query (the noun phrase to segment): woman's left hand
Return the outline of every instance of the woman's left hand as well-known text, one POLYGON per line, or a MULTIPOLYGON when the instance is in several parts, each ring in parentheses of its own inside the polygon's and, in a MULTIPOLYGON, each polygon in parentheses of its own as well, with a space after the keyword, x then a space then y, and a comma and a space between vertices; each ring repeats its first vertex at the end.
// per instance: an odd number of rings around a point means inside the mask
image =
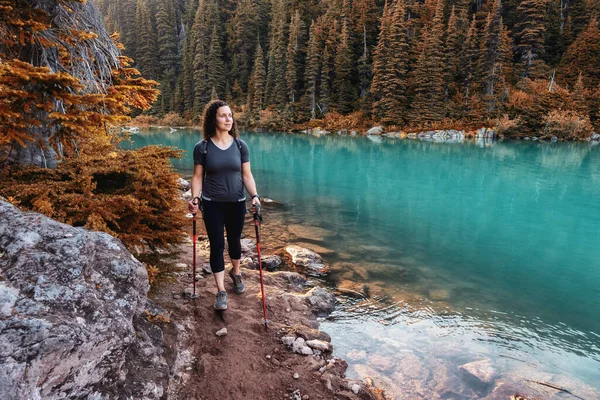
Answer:
POLYGON ((258 197, 254 197, 252 200, 252 213, 254 214, 256 211, 256 206, 257 204, 260 208, 260 204, 261 206, 260 199, 258 197))

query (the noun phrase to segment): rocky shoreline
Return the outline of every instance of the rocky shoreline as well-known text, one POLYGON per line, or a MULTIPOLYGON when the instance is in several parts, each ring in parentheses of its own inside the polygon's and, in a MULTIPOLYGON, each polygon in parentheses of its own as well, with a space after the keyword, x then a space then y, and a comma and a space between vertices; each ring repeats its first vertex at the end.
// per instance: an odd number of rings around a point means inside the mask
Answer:
MULTIPOLYGON (((427 141, 431 141, 441 143, 460 143, 471 140, 478 141, 491 141, 499 139, 534 141, 544 141, 557 142, 563 140, 556 136, 547 137, 539 136, 510 137, 506 138, 502 135, 494 128, 484 127, 474 130, 441 129, 439 130, 427 130, 411 132, 397 131, 386 132, 382 126, 375 126, 362 133, 352 129, 341 129, 334 132, 319 128, 311 128, 303 130, 292 131, 289 133, 299 133, 317 136, 329 135, 333 133, 342 136, 365 136, 374 141, 378 141, 383 137, 399 139, 409 139, 427 141)), ((200 126, 179 126, 173 127, 158 125, 150 125, 149 127, 153 128, 164 129, 168 128, 173 132, 182 129, 195 129, 200 130, 200 126)), ((591 131, 589 137, 578 140, 596 143, 600 142, 600 134, 591 131)), ((139 134, 139 127, 134 126, 126 128, 122 128, 124 132, 132 134, 139 134)), ((256 128, 249 130, 255 132, 266 132, 261 128, 256 128)))
MULTIPOLYGON (((114 398, 157 399, 242 399, 249 398, 282 399, 383 399, 381 391, 363 382, 344 379, 347 363, 331 355, 330 336, 318 330, 317 316, 327 315, 335 306, 335 296, 297 273, 289 271, 265 272, 270 329, 265 330, 261 320, 258 272, 245 269, 248 290, 240 296, 230 293, 230 308, 221 316, 213 310, 214 284, 207 271, 200 269, 196 276, 199 299, 191 300, 190 242, 179 247, 180 259, 152 290, 147 299, 148 283, 146 269, 117 240, 108 235, 62 224, 36 213, 22 212, 7 202, 0 201, 0 215, 3 221, 0 238, 0 389, 5 399, 40 398, 48 399, 69 398, 107 399, 114 398)), ((207 241, 204 237, 198 245, 199 260, 206 261, 207 241)), ((250 260, 255 254, 251 241, 246 238, 244 252, 250 260)))

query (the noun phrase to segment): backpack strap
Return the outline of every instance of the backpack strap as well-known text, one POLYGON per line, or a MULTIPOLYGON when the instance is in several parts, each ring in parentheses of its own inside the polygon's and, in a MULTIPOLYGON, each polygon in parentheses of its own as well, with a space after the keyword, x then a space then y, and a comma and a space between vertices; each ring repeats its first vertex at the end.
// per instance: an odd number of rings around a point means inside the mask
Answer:
MULTIPOLYGON (((242 161, 242 149, 241 141, 238 139, 234 137, 234 139, 238 147, 240 154, 240 161, 242 161)), ((242 162, 240 163, 243 164, 242 162)))
MULTIPOLYGON (((208 141, 207 139, 203 139, 200 143, 200 150, 202 154, 206 155, 208 152, 208 141)), ((241 142, 238 138, 233 138, 240 152, 240 159, 241 161, 242 153, 242 147, 241 142)))
POLYGON ((207 139, 203 139, 200 143, 200 149, 201 153, 207 155, 208 143, 207 139))

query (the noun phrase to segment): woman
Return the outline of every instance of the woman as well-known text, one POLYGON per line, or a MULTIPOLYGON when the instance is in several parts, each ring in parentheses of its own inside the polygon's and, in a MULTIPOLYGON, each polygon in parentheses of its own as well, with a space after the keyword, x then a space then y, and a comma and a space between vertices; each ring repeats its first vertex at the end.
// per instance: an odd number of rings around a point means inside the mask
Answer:
POLYGON ((244 292, 245 288, 240 270, 241 246, 240 240, 246 211, 244 186, 251 196, 253 212, 255 205, 260 205, 260 199, 257 193, 256 186, 250 167, 248 146, 244 141, 240 140, 230 107, 222 100, 213 100, 205 107, 203 117, 203 140, 196 144, 194 150, 194 172, 191 182, 192 200, 187 204, 191 213, 197 213, 199 201, 203 203, 203 217, 210 244, 210 264, 218 290, 214 307, 217 310, 225 310, 227 306, 227 293, 224 286, 224 226, 227 232, 228 251, 233 267, 228 273, 232 279, 234 292, 239 294, 244 292))

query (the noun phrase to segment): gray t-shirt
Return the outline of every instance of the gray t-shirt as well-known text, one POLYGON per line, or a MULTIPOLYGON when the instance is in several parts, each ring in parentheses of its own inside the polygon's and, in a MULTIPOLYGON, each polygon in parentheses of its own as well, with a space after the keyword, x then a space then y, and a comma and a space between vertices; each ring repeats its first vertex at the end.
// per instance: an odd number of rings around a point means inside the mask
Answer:
POLYGON ((212 201, 237 202, 246 200, 244 187, 242 179, 242 163, 249 162, 249 150, 247 145, 244 141, 239 140, 241 150, 234 139, 231 144, 227 149, 223 150, 215 145, 209 138, 206 147, 206 152, 202 152, 202 141, 198 142, 194 148, 194 163, 204 166, 204 173, 202 191, 202 199, 212 201))

